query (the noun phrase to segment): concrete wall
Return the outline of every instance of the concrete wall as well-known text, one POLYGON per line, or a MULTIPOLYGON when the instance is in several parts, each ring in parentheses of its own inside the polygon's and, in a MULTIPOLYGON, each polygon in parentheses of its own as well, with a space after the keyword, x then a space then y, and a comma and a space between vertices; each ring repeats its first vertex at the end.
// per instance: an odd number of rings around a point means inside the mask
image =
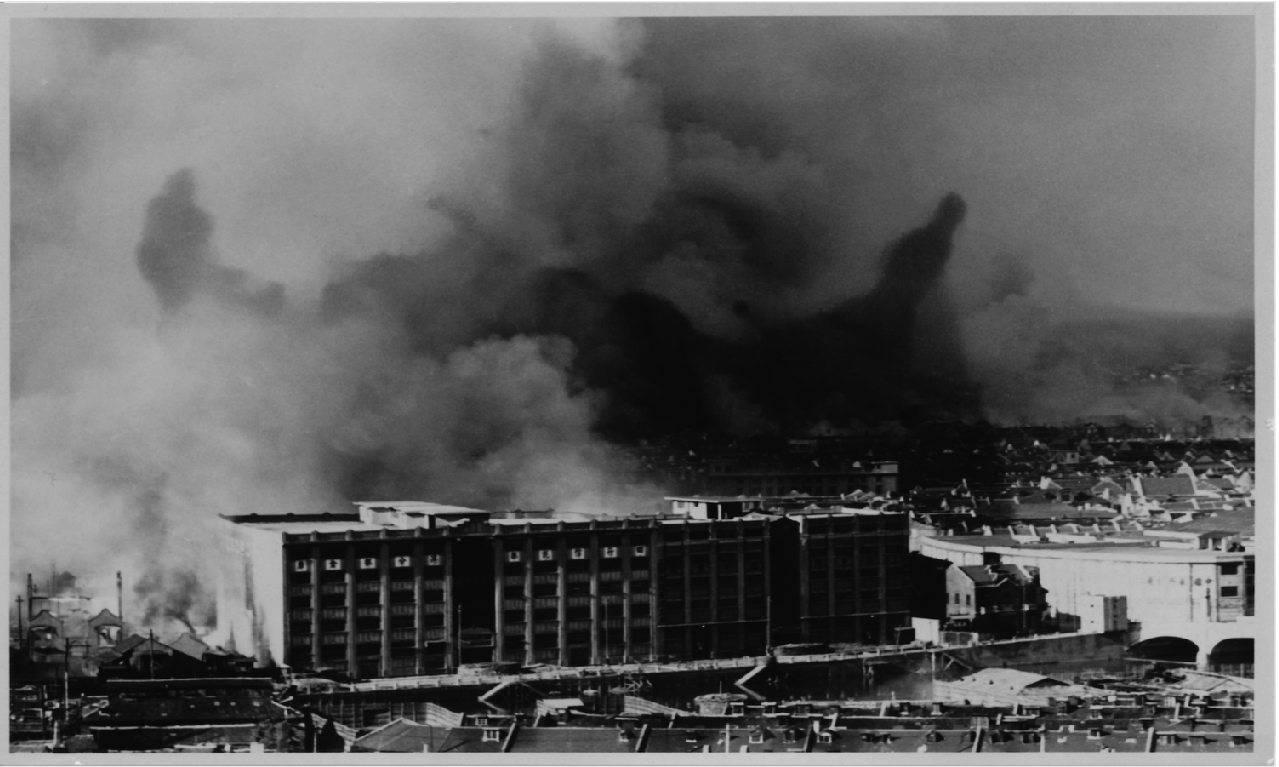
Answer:
MULTIPOLYGON (((1217 633, 1235 614, 1221 609, 1219 593, 1219 566, 1224 562, 1243 562, 1245 554, 1127 547, 1110 549, 1088 548, 994 546, 983 550, 999 553, 1004 563, 1038 567, 1050 609, 1066 630, 1076 629, 1094 595, 1127 596, 1128 620, 1140 622, 1141 640, 1161 636, 1180 636, 1194 641, 1208 633, 1217 633)), ((921 553, 960 565, 981 564, 983 548, 969 538, 919 538, 921 553)), ((1241 635, 1251 635, 1247 629, 1241 635)))
POLYGON ((916 641, 921 642, 927 642, 936 644, 941 642, 941 621, 936 619, 912 617, 911 622, 916 634, 916 641))
POLYGON ((977 615, 974 583, 956 566, 952 566, 946 572, 946 591, 947 601, 946 614, 949 619, 974 619, 977 615))
MULTIPOLYGON (((951 645, 941 649, 908 651, 897 654, 880 656, 886 661, 907 671, 923 673, 940 669, 947 665, 947 657, 972 667, 997 667, 1040 666, 1044 664, 1085 661, 1105 662, 1123 659, 1128 643, 1124 631, 1106 634, 1064 634, 964 646, 951 645)), ((961 632, 941 632, 945 635, 961 634, 961 632)))
POLYGON ((1107 634, 1074 634, 980 645, 946 651, 966 663, 988 667, 1031 665, 1057 662, 1087 660, 1105 661, 1121 659, 1127 646, 1123 631, 1107 634))

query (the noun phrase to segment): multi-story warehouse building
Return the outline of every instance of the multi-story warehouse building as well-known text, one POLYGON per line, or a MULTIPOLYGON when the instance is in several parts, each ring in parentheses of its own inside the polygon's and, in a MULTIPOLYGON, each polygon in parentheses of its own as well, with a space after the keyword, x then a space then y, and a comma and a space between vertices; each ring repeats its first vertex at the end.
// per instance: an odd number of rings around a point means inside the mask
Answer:
POLYGON ((654 607, 657 598, 652 566, 657 558, 657 527, 655 518, 597 519, 591 522, 494 520, 491 532, 494 612, 496 619, 494 659, 525 664, 584 665, 654 657, 654 607))
POLYGON ((543 663, 570 666, 634 660, 727 657, 765 653, 777 627, 789 627, 805 641, 893 642, 896 627, 909 625, 902 588, 907 544, 906 515, 859 511, 783 516, 756 513, 727 521, 678 517, 602 517, 589 521, 514 518, 478 510, 418 503, 360 504, 356 514, 226 516, 229 554, 219 588, 219 618, 239 651, 253 653, 261 663, 283 663, 298 669, 334 668, 361 678, 441 673, 479 662, 543 663))
POLYGON ((658 624, 660 655, 674 659, 699 659, 764 653, 770 641, 772 604, 775 592, 772 575, 774 531, 780 519, 761 515, 752 519, 738 518, 731 521, 684 519, 662 521, 658 546, 658 624))
POLYGON ((884 644, 897 642, 910 624, 907 576, 909 529, 907 514, 862 510, 835 510, 831 511, 790 513, 786 519, 793 523, 781 534, 796 539, 778 547, 780 555, 775 562, 783 576, 778 592, 796 594, 795 600, 779 601, 777 617, 782 624, 793 622, 799 626, 803 641, 821 643, 884 644))

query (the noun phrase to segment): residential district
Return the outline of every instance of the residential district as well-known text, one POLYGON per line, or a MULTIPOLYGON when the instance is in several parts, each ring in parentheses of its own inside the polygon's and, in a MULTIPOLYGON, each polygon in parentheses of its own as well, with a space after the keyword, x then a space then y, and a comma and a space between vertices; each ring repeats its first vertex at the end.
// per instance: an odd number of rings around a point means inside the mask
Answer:
POLYGON ((71 572, 29 577, 11 622, 11 748, 36 751, 532 753, 959 752, 1249 752, 1254 741, 1255 528, 1253 440, 1207 421, 1176 434, 1125 423, 1029 428, 935 424, 911 434, 738 440, 693 434, 634 447, 647 485, 665 488, 649 514, 581 515, 379 500, 305 515, 250 509, 218 519, 217 633, 195 626, 177 636, 162 635, 124 607, 124 572, 109 593, 91 593, 71 572))

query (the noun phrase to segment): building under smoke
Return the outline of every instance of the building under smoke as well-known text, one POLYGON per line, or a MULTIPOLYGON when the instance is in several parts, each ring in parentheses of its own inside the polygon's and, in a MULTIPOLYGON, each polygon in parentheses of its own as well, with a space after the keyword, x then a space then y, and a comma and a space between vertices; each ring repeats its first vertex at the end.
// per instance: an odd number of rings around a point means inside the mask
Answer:
POLYGON ((424 503, 360 504, 358 514, 227 516, 224 540, 229 548, 217 609, 239 651, 255 654, 261 664, 285 664, 297 670, 337 669, 359 678, 441 673, 474 663, 589 665, 631 660, 716 658, 764 654, 770 645, 794 641, 881 644, 897 641, 909 623, 904 586, 908 534, 906 515, 848 508, 778 515, 755 511, 728 519, 700 519, 689 516, 602 518, 579 522, 543 516, 532 518, 424 503))

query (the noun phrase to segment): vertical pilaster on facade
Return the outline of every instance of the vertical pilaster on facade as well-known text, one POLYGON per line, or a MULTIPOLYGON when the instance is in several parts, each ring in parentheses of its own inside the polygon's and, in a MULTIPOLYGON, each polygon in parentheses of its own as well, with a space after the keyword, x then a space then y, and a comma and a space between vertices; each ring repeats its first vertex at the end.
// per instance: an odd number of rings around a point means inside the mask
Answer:
POLYGON ((881 520, 876 522, 877 532, 875 537, 878 562, 876 592, 880 611, 877 643, 884 644, 888 643, 889 623, 888 616, 891 606, 888 600, 887 579, 888 559, 887 542, 890 538, 883 529, 883 524, 881 520))
POLYGON ((665 561, 665 541, 661 532, 663 527, 660 523, 654 525, 650 531, 651 540, 647 565, 650 573, 650 659, 654 660, 658 657, 666 654, 667 642, 667 633, 664 627, 670 620, 663 607, 660 597, 662 587, 659 583, 661 576, 659 564, 665 561))
MULTIPOLYGON (((531 532, 531 525, 525 524, 525 530, 526 534, 524 547, 525 557, 523 596, 525 614, 524 618, 525 664, 529 665, 536 664, 534 642, 534 617, 533 613, 534 575, 536 556, 536 548, 534 538, 526 533, 531 532)), ((560 604, 559 617, 563 621, 564 605, 564 595, 560 590, 560 604)))
POLYGON ((799 559, 800 608, 799 612, 800 628, 801 634, 804 641, 811 641, 811 634, 812 620, 810 616, 811 602, 811 593, 809 555, 809 540, 808 529, 806 525, 801 528, 798 561, 799 559))
POLYGON ((660 646, 658 634, 658 628, 660 620, 659 582, 659 575, 657 567, 660 525, 655 524, 650 527, 647 538, 648 556, 645 565, 649 573, 649 634, 650 638, 648 656, 649 661, 656 659, 657 651, 660 646))
POLYGON ((827 605, 826 616, 828 641, 833 641, 835 636, 837 620, 835 577, 835 563, 834 558, 835 552, 834 521, 833 517, 826 520, 825 548, 826 570, 825 576, 827 592, 827 605))
POLYGON ((593 665, 600 665, 603 661, 603 653, 601 649, 600 637, 602 625, 601 620, 601 604, 602 596, 600 587, 599 568, 599 550, 596 529, 597 525, 595 520, 591 520, 590 527, 591 532, 587 552, 589 570, 591 625, 590 639, 591 661, 593 665))
POLYGON ((622 602, 621 606, 623 655, 622 662, 627 663, 631 661, 633 653, 632 634, 632 607, 631 603, 632 595, 632 562, 633 548, 632 537, 627 530, 630 526, 630 518, 623 520, 623 532, 619 554, 622 559, 621 567, 622 589, 622 602))
POLYGON ((444 620, 447 664, 456 671, 460 666, 460 630, 454 571, 455 547, 451 535, 452 530, 446 528, 443 532, 444 538, 445 560, 444 584, 445 612, 444 620))
MULTIPOLYGON (((560 594, 567 594, 568 546, 564 535, 565 525, 563 521, 559 521, 556 526, 557 532, 556 540, 558 587, 560 594)), ((559 665, 564 666, 570 665, 568 657, 567 626, 567 616, 565 602, 561 601, 559 605, 557 629, 557 637, 559 657, 559 665)), ((533 601, 530 593, 530 604, 533 601)))
POLYGON ((709 531, 710 600, 710 618, 711 622, 710 641, 710 655, 713 659, 718 656, 718 649, 720 645, 720 624, 719 581, 720 573, 718 563, 718 555, 720 543, 713 525, 709 531))
POLYGON ((691 556, 689 542, 689 530, 690 522, 686 517, 681 526, 682 535, 683 581, 684 594, 683 607, 683 613, 679 618, 679 631, 685 654, 691 653, 692 648, 692 632, 690 627, 692 611, 692 586, 691 556))
POLYGON ((852 565, 853 580, 852 589, 852 605, 855 616, 853 620, 853 629, 855 633, 856 641, 860 641, 862 636, 864 615, 867 611, 863 594, 864 581, 862 576, 864 566, 863 545, 868 539, 859 526, 851 539, 852 565))
POLYGON ((747 550, 745 534, 745 522, 739 517, 736 523, 736 531, 738 543, 737 571, 736 575, 737 587, 737 613, 739 624, 739 653, 743 654, 747 651, 745 625, 747 615, 745 597, 747 584, 745 567, 746 563, 747 550))
MULTIPOLYGON (((415 538, 412 551, 413 584, 414 600, 413 604, 414 622, 413 629, 414 633, 415 661, 416 674, 423 674, 425 669, 424 590, 424 545, 421 539, 422 533, 420 527, 415 533, 415 538)), ((384 616, 388 616, 392 613, 388 598, 383 612, 384 616)), ((387 628, 389 633, 389 618, 387 618, 387 628)), ((383 594, 390 594, 385 589, 383 594)))
MULTIPOLYGON (((311 563, 311 586, 312 626, 312 658, 311 662, 313 670, 322 666, 321 659, 322 636, 321 629, 322 603, 321 597, 322 589, 320 571, 321 573, 320 547, 313 544, 309 549, 309 555, 311 563)), ((312 532, 312 541, 316 540, 316 534, 312 532)))
MULTIPOLYGON (((494 593, 495 630, 493 635, 494 649, 494 660, 500 662, 505 660, 505 621, 504 600, 505 578, 505 552, 506 540, 503 531, 500 527, 494 531, 492 551, 495 588, 494 593)), ((528 569, 529 565, 527 558, 523 558, 524 567, 528 569)))
POLYGON ((772 604, 774 596, 772 586, 772 542, 771 537, 772 525, 765 523, 763 530, 763 549, 764 563, 763 568, 765 612, 765 648, 771 647, 773 626, 772 604))
POLYGON ((391 639, 392 635, 390 615, 390 552, 389 545, 386 540, 386 530, 381 530, 379 536, 381 540, 378 551, 380 618, 379 624, 381 631, 381 676, 390 676, 392 671, 392 662, 391 639))
POLYGON ((533 558, 537 555, 533 554, 533 540, 530 536, 523 551, 530 552, 527 566, 524 570, 524 665, 530 665, 537 662, 537 653, 533 643, 533 592, 533 558))
POLYGON ((357 657, 356 606, 356 593, 355 572, 357 564, 355 556, 355 547, 353 543, 353 532, 348 530, 344 537, 347 542, 344 548, 344 578, 346 590, 346 639, 347 673, 353 678, 359 678, 360 674, 357 657))

